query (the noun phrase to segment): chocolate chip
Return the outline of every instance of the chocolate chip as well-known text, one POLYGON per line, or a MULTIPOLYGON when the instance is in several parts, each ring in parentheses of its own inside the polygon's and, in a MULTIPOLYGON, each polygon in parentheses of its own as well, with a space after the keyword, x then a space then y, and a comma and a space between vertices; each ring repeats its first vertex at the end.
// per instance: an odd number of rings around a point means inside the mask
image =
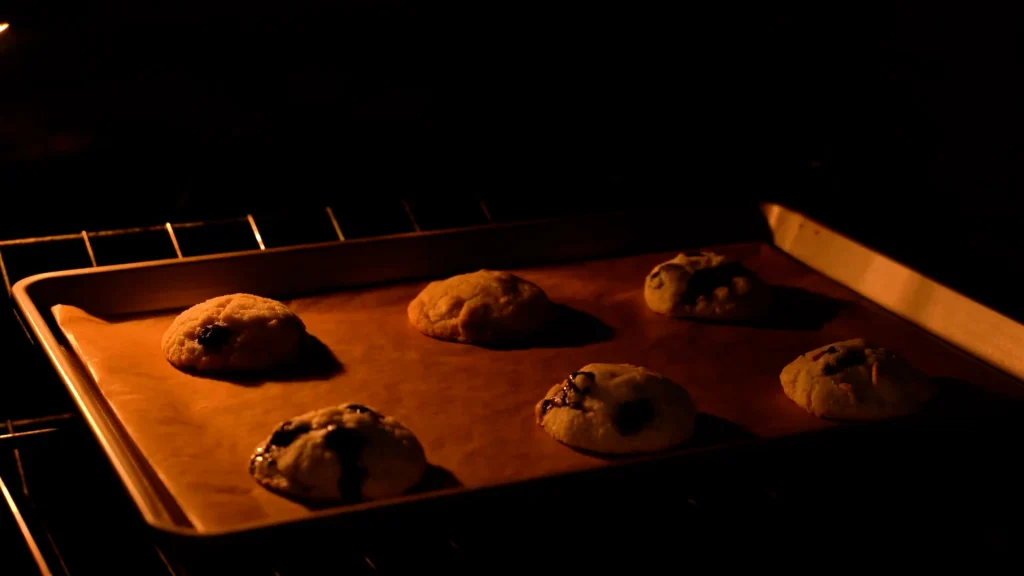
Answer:
POLYGON ((827 354, 836 354, 839 350, 833 346, 830 346, 829 348, 814 355, 811 359, 813 361, 817 361, 822 357, 827 354))
POLYGON ((572 373, 564 382, 562 388, 557 396, 553 398, 545 399, 541 405, 541 415, 546 414, 550 409, 558 407, 567 407, 581 411, 583 407, 582 402, 577 396, 584 396, 588 393, 588 389, 580 389, 575 383, 575 379, 581 375, 586 375, 594 379, 594 374, 590 372, 580 371, 572 373))
POLYGON ((341 469, 341 476, 338 482, 339 491, 344 501, 352 502, 360 500, 362 485, 366 477, 367 471, 359 462, 361 454, 365 441, 360 433, 354 430, 333 425, 328 427, 328 431, 324 437, 325 446, 337 455, 341 469))
POLYGON ((733 277, 751 276, 749 272, 739 262, 727 262, 718 266, 700 269, 695 271, 688 281, 686 290, 681 299, 681 303, 687 305, 694 305, 700 296, 710 296, 716 288, 724 286, 731 286, 733 277))
POLYGON ((373 410, 365 406, 356 404, 350 404, 346 406, 346 411, 354 411, 358 413, 374 414, 373 410))
POLYGON ((562 390, 557 397, 545 399, 541 405, 541 414, 544 415, 553 408, 566 407, 577 410, 582 410, 583 406, 581 401, 572 399, 569 396, 569 390, 564 386, 562 390))
POLYGON ((584 394, 587 394, 586 390, 582 390, 576 385, 575 381, 578 376, 583 375, 589 376, 592 379, 596 378, 593 373, 585 371, 576 371, 571 374, 568 379, 566 385, 570 387, 571 390, 584 394))
POLYGON ((286 421, 279 426, 272 435, 268 443, 269 445, 279 447, 286 447, 293 443, 296 438, 310 431, 310 426, 305 424, 293 425, 292 421, 286 421))
POLYGON ((823 374, 831 376, 851 367, 862 365, 867 361, 863 350, 859 349, 849 349, 846 353, 839 356, 834 359, 823 368, 823 374))
POLYGON ((231 329, 226 325, 222 323, 217 323, 202 327, 197 334, 196 341, 200 346, 209 350, 216 350, 227 344, 232 334, 231 329))
POLYGON ((627 436, 635 434, 639 432, 649 423, 655 418, 655 411, 653 403, 649 400, 645 399, 641 399, 623 403, 617 406, 613 415, 613 424, 621 436, 627 436))

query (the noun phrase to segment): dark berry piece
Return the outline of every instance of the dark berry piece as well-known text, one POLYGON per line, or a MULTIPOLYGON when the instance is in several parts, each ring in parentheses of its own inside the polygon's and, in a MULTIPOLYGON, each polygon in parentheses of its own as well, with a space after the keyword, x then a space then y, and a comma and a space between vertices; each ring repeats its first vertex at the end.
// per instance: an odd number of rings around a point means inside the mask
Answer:
POLYGON ((812 357, 812 361, 817 361, 822 357, 828 354, 836 354, 839 350, 833 346, 830 346, 829 348, 816 354, 812 357))
POLYGON ((688 305, 694 305, 700 296, 710 296, 718 288, 724 286, 729 287, 732 283, 732 279, 736 277, 751 276, 743 265, 738 262, 726 262, 718 266, 700 269, 695 271, 687 283, 686 290, 681 299, 682 303, 688 305))
POLYGON ((613 418, 613 424, 621 436, 627 436, 635 434, 639 432, 655 418, 655 411, 652 401, 645 399, 641 399, 620 404, 616 409, 613 418))
POLYGON ((572 389, 585 394, 587 392, 584 390, 580 390, 576 385, 575 381, 578 376, 583 375, 589 376, 592 379, 596 379, 593 373, 585 371, 577 371, 572 373, 569 377, 568 381, 570 384, 572 389))
POLYGON ((269 445, 283 448, 289 446, 298 437, 312 430, 308 425, 302 424, 293 426, 292 421, 286 421, 279 426, 272 435, 269 441, 269 445))
POLYGON ((823 368, 823 375, 835 375, 848 368, 862 365, 867 361, 863 350, 859 349, 851 349, 844 354, 839 356, 833 360, 823 368))
POLYGON ((349 502, 361 500, 361 490, 367 471, 359 462, 364 443, 364 437, 357 431, 339 426, 331 425, 324 437, 325 446, 337 454, 342 473, 338 483, 338 487, 343 500, 349 502))
POLYGON ((232 334, 231 330, 227 325, 220 323, 203 326, 199 331, 196 340, 199 345, 209 350, 215 350, 220 348, 227 344, 232 334))
POLYGON ((583 406, 581 397, 588 393, 588 389, 580 389, 575 383, 576 377, 580 375, 586 375, 594 378, 593 373, 580 371, 572 373, 563 383, 562 388, 557 396, 553 398, 545 399, 541 406, 541 415, 546 414, 550 409, 558 407, 567 407, 578 410, 582 410, 583 406))

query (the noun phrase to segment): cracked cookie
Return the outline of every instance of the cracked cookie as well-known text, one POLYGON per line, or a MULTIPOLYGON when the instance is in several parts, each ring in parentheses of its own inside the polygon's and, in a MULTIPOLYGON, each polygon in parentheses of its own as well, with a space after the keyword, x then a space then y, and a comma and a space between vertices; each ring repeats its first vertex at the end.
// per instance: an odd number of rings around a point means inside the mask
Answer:
POLYGON ((248 372, 268 369, 289 363, 297 357, 305 330, 303 322, 282 303, 255 295, 239 293, 217 297, 195 305, 178 315, 162 336, 162 348, 167 360, 179 369, 196 372, 248 372))
POLYGON ((553 438, 568 446, 597 453, 622 454, 660 451, 682 443, 692 435, 696 411, 690 395, 683 387, 666 377, 640 366, 596 363, 585 366, 549 390, 545 398, 534 407, 537 423, 553 438))
POLYGON ((265 441, 258 446, 250 460, 249 470, 254 479, 263 486, 276 492, 303 500, 346 503, 386 498, 401 495, 420 481, 427 468, 423 447, 413 433, 393 417, 384 415, 366 406, 351 403, 314 410, 281 423, 265 441))
POLYGON ((799 357, 783 368, 780 379, 785 394, 797 404, 812 414, 821 418, 851 420, 872 420, 903 415, 916 411, 934 394, 928 378, 896 353, 870 345, 863 339, 853 339, 823 346, 799 357))
POLYGON ((407 313, 410 323, 425 335, 442 340, 485 345, 506 345, 527 341, 544 327, 551 313, 551 304, 543 290, 533 283, 507 272, 486 270, 458 275, 428 284, 408 306, 407 313))
POLYGON ((750 318, 760 315, 768 306, 769 288, 740 263, 713 252, 703 251, 695 254, 681 253, 674 258, 655 267, 645 279, 644 297, 649 308, 656 313, 672 317, 689 317, 730 320, 750 318))

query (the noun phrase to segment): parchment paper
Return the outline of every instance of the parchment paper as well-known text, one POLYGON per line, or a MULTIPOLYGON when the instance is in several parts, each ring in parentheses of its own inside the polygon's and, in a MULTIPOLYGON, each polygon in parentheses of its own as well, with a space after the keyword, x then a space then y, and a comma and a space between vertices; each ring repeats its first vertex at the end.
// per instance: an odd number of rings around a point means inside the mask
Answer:
POLYGON ((1015 381, 953 350, 914 327, 858 298, 850 291, 821 276, 768 245, 744 244, 719 249, 740 258, 764 279, 776 286, 779 315, 758 326, 724 325, 667 319, 648 311, 643 298, 643 279, 653 266, 674 256, 674 252, 517 271, 546 290, 553 301, 572 308, 546 346, 522 350, 493 350, 426 338, 407 323, 406 306, 426 282, 316 296, 286 302, 343 366, 342 372, 320 379, 235 383, 184 374, 171 366, 162 355, 159 339, 175 314, 143 318, 97 318, 75 307, 54 306, 56 319, 132 440, 198 531, 228 530, 245 525, 302 518, 309 509, 259 487, 247 472, 252 449, 281 421, 312 409, 344 402, 364 403, 399 418, 419 436, 430 463, 447 471, 465 487, 479 487, 606 465, 607 461, 571 450, 548 437, 534 422, 533 408, 549 387, 589 362, 628 362, 663 372, 689 389, 701 413, 694 438, 684 449, 752 437, 775 437, 836 425, 807 414, 784 395, 777 377, 782 367, 798 355, 829 342, 863 336, 900 351, 931 374, 966 379, 990 388, 1017 393, 1015 381))

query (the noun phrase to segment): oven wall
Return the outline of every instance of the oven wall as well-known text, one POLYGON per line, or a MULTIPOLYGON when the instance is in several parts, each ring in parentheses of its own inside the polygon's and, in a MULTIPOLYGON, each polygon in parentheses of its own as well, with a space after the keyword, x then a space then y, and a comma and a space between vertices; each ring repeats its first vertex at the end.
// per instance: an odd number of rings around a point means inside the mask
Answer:
POLYGON ((112 206, 123 206, 154 221, 187 218, 205 206, 217 214, 281 204, 279 193, 286 190, 289 204, 316 204, 339 195, 473 193, 571 196, 582 203, 607 192, 643 202, 667 192, 679 202, 760 198, 784 200, 880 249, 1011 312, 1019 312, 994 281, 1022 254, 1014 232, 1019 208, 1020 133, 1014 23, 1020 21, 1018 6, 880 2, 845 6, 797 3, 782 7, 591 4, 576 7, 546 3, 251 1, 141 3, 116 0, 31 2, 10 0, 0 5, 0 18, 12 26, 0 39, 0 144, 5 208, 0 211, 0 229, 6 238, 38 234, 38 217, 72 231, 103 225, 112 206))

